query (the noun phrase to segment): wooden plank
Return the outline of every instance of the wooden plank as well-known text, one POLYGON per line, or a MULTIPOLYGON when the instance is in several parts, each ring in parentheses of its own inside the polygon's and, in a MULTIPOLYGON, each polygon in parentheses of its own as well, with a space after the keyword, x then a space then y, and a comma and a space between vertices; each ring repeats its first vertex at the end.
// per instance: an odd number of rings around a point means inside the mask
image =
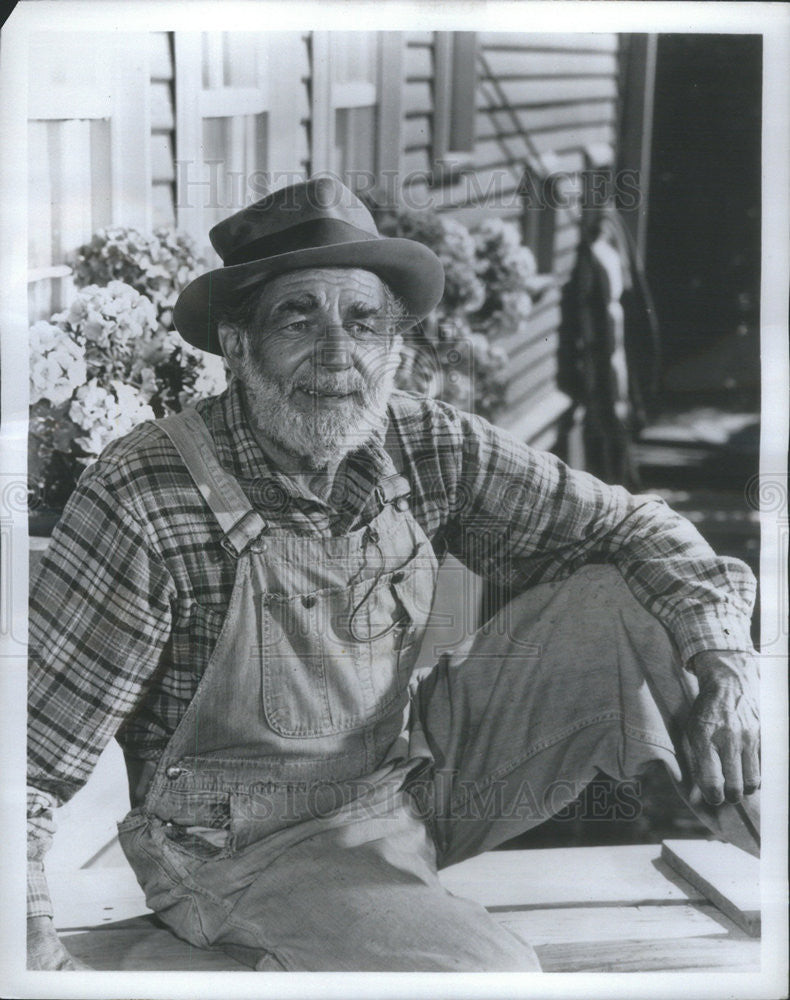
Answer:
POLYGON ((413 180, 413 175, 419 175, 424 179, 430 169, 430 161, 427 148, 421 148, 413 150, 409 150, 404 153, 401 160, 403 177, 403 182, 407 184, 413 180))
POLYGON ((660 940, 705 937, 725 938, 732 934, 738 939, 744 939, 746 935, 714 906, 680 904, 673 906, 631 906, 548 908, 511 913, 498 912, 493 915, 497 922, 534 946, 564 942, 568 943, 660 940))
POLYGON ((615 137, 614 129, 609 124, 569 128, 561 131, 539 132, 529 132, 529 143, 524 136, 510 135, 501 137, 497 136, 480 140, 475 144, 474 160, 477 167, 502 163, 508 157, 522 161, 533 155, 535 150, 541 154, 549 152, 578 154, 579 150, 588 145, 598 143, 611 143, 615 137))
POLYGON ((54 168, 55 203, 59 211, 59 219, 54 221, 53 234, 57 247, 55 251, 57 262, 61 263, 66 255, 91 237, 92 211, 91 186, 91 145, 90 122, 85 120, 65 120, 59 123, 59 146, 60 164, 54 168))
POLYGON ((154 133, 151 138, 152 179, 154 183, 171 182, 175 179, 174 158, 172 143, 172 137, 170 133, 154 133))
POLYGON ((198 949, 173 935, 169 930, 159 926, 150 918, 142 918, 94 930, 63 935, 64 942, 71 953, 93 969, 101 971, 185 971, 189 972, 234 971, 249 971, 249 967, 243 965, 223 952, 198 949))
POLYGON ((615 102, 611 100, 592 100, 554 107, 521 109, 517 113, 521 131, 516 130, 510 113, 502 109, 498 110, 478 111, 476 117, 476 135, 480 141, 497 134, 517 135, 524 131, 531 133, 565 130, 570 127, 579 127, 589 124, 603 124, 616 125, 616 111, 615 102))
POLYGON ((65 871, 52 867, 47 871, 54 913, 55 926, 59 931, 98 927, 105 923, 137 917, 150 913, 143 893, 130 866, 125 863, 120 866, 109 868, 81 869, 65 871))
POLYGON ((527 48, 533 51, 559 50, 613 52, 618 50, 619 42, 617 34, 611 33, 546 33, 478 32, 478 43, 486 50, 490 49, 527 48))
MULTIPOLYGON (((721 970, 750 972, 759 970, 760 959, 759 942, 698 935, 694 933, 695 925, 679 929, 688 936, 665 939, 648 937, 638 941, 623 939, 555 940, 536 940, 527 936, 535 948, 544 972, 586 972, 689 971, 721 970)), ((100 929, 62 934, 70 952, 96 970, 107 971, 159 970, 166 971, 245 971, 246 967, 223 952, 197 949, 157 925, 151 917, 145 917, 127 921, 113 922, 100 929)), ((636 916, 640 932, 649 935, 653 929, 644 919, 636 916)), ((635 918, 631 907, 619 911, 621 921, 635 918)), ((503 920, 503 925, 522 937, 523 925, 509 926, 509 921, 503 920)), ((546 918, 556 916, 558 911, 548 911, 546 918)), ((684 920, 692 921, 693 917, 684 914, 684 920)))
MULTIPOLYGON (((617 83, 615 79, 608 77, 601 78, 557 79, 546 78, 534 80, 504 80, 500 82, 507 103, 515 106, 530 105, 542 105, 555 103, 606 98, 615 98, 617 91, 617 83)), ((502 102, 500 96, 495 94, 491 85, 482 80, 476 97, 478 110, 499 106, 502 102)))
POLYGON ((144 34, 135 32, 114 40, 115 49, 113 55, 117 62, 117 69, 111 142, 112 202, 112 220, 115 225, 134 226, 144 233, 151 230, 151 93, 148 37, 144 34))
POLYGON ((529 400, 528 404, 521 407, 509 407, 506 418, 499 419, 498 423, 520 440, 537 448, 549 448, 556 438, 556 431, 552 428, 571 404, 570 397, 552 386, 546 394, 538 394, 529 400))
POLYGON ((155 81, 150 84, 151 108, 151 126, 153 130, 168 132, 172 131, 175 125, 171 84, 165 81, 155 81))
POLYGON ((410 31, 406 33, 407 42, 410 47, 415 46, 430 46, 433 42, 433 32, 429 31, 410 31))
POLYGON ((433 101, 431 85, 427 82, 408 82, 404 85, 403 96, 403 107, 406 114, 420 114, 431 113, 433 109, 433 101))
POLYGON ((542 334, 528 340, 524 338, 521 343, 508 352, 510 360, 510 368, 516 378, 523 371, 536 366, 547 357, 556 353, 558 345, 558 334, 555 327, 542 334))
POLYGON ((532 361, 520 372, 515 373, 506 390, 506 405, 518 408, 529 404, 546 385, 555 382, 558 368, 558 362, 555 350, 550 349, 548 354, 538 360, 532 361))
POLYGON ((308 119, 310 112, 307 96, 307 90, 300 78, 301 70, 307 67, 307 47, 303 39, 291 32, 286 32, 269 49, 266 61, 266 69, 269 75, 268 86, 269 94, 288 93, 288 100, 272 100, 268 115, 268 161, 266 167, 273 179, 273 189, 295 181, 294 174, 302 157, 306 157, 306 129, 300 119, 308 119))
POLYGON ((152 224, 155 228, 159 226, 175 226, 175 208, 173 190, 173 184, 166 182, 154 182, 152 186, 152 224))
POLYGON ((654 863, 660 859, 660 844, 489 852, 443 870, 439 875, 444 886, 456 895, 470 898, 487 907, 533 909, 548 906, 605 904, 659 905, 663 903, 701 901, 705 898, 698 889, 681 879, 671 883, 654 863))
POLYGON ((535 51, 528 49, 502 49, 484 50, 485 59, 492 76, 500 79, 519 77, 617 75, 618 61, 615 53, 603 52, 582 52, 570 50, 553 52, 535 51))
POLYGON ((379 178, 379 197, 387 201, 395 201, 398 197, 402 174, 401 155, 405 144, 403 136, 404 122, 402 97, 403 93, 404 53, 403 34, 399 32, 383 32, 381 39, 378 90, 380 96, 378 114, 376 145, 376 171, 379 178))
POLYGON ((689 938, 648 941, 583 942, 578 944, 554 943, 537 947, 536 952, 544 972, 707 972, 755 972, 760 970, 760 942, 752 940, 736 940, 713 938, 689 938))
POLYGON ((173 80, 173 66, 169 40, 169 33, 164 31, 149 32, 149 55, 152 80, 173 80))
POLYGON ((331 152, 334 146, 335 114, 328 104, 331 84, 330 37, 326 31, 315 31, 312 36, 311 51, 311 137, 310 160, 312 172, 317 173, 331 169, 331 152))
POLYGON ((418 149, 428 148, 431 141, 431 119, 427 114, 406 119, 403 124, 403 146, 406 151, 418 149))
POLYGON ((28 186, 28 264, 30 269, 45 269, 53 264, 53 190, 56 186, 57 171, 61 169, 61 164, 56 160, 52 142, 55 126, 45 121, 31 121, 28 125, 28 168, 27 172, 28 186))
POLYGON ((91 232, 110 225, 112 221, 111 168, 112 147, 111 124, 109 120, 102 119, 90 122, 91 190, 91 232))
POLYGON ((428 46, 414 46, 410 44, 405 47, 405 78, 409 81, 423 81, 432 79, 433 73, 433 67, 432 48, 428 46))
POLYGON ((761 903, 760 894, 760 861, 734 845, 716 841, 695 841, 669 840, 662 843, 662 859, 689 882, 696 887, 714 904, 750 934, 759 936, 761 903))

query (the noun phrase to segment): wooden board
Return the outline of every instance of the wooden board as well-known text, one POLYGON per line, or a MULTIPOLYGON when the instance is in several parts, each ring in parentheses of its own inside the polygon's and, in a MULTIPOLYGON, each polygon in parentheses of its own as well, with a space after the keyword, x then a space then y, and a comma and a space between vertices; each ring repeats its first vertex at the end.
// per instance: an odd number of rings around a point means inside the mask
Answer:
POLYGON ((575 907, 495 912, 493 916, 496 921, 535 946, 565 942, 646 941, 688 938, 692 937, 723 938, 733 935, 739 939, 746 939, 746 934, 716 908, 708 904, 678 904, 653 906, 575 907))
POLYGON ((760 861, 732 844, 717 842, 677 840, 669 840, 662 843, 662 859, 698 890, 716 906, 752 935, 759 935, 761 923, 760 912, 760 861))
POLYGON ((55 917, 55 926, 60 931, 88 928, 150 914, 142 891, 130 866, 124 864, 115 868, 103 868, 85 869, 67 872, 48 869, 47 874, 55 917))
POLYGON ((151 917, 142 917, 109 925, 99 929, 60 935, 70 953, 94 969, 102 971, 145 971, 155 970, 178 971, 250 971, 248 966, 242 965, 224 952, 199 949, 178 938, 166 929, 157 925, 151 917))
POLYGON ((660 844, 621 847, 596 847, 490 852, 448 868, 439 874, 442 882, 453 894, 473 899, 490 909, 535 909, 546 906, 625 905, 657 905, 676 902, 701 901, 705 898, 698 889, 680 879, 675 883, 667 879, 659 864, 660 844))
POLYGON ((760 942, 753 940, 724 940, 701 938, 691 938, 682 940, 590 942, 570 945, 562 943, 540 946, 535 949, 544 972, 682 972, 756 972, 760 970, 760 942))
MULTIPOLYGON (((486 905, 505 933, 512 933, 532 943, 545 971, 581 972, 692 971, 719 970, 751 972, 759 969, 760 945, 662 861, 660 844, 634 846, 491 852, 442 871, 441 880, 450 891, 486 905)), ((99 970, 242 971, 248 968, 224 953, 198 950, 171 934, 147 910, 143 896, 128 866, 50 873, 57 926, 69 950, 89 965, 99 970)), ((698 848, 705 850, 718 846, 699 841, 698 848)))

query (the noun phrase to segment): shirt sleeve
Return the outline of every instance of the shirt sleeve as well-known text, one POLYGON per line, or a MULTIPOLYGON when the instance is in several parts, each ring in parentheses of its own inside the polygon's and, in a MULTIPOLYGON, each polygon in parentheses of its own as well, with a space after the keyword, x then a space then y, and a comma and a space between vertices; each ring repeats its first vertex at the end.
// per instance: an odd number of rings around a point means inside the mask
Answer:
POLYGON ((85 783, 103 749, 134 710, 156 670, 170 632, 174 586, 165 566, 152 552, 144 531, 98 474, 89 469, 71 497, 44 556, 31 593, 29 617, 28 702, 28 787, 34 791, 28 795, 29 897, 39 912, 47 912, 48 900, 42 862, 52 834, 52 807, 64 803, 85 783))
POLYGON ((707 649, 751 650, 750 623, 757 584, 748 566, 737 558, 717 556, 693 525, 656 496, 631 494, 621 487, 609 486, 589 474, 572 470, 553 455, 532 449, 480 418, 462 416, 462 443, 458 454, 454 506, 457 514, 447 542, 455 555, 480 574, 496 582, 504 594, 514 595, 537 583, 561 579, 587 563, 606 562, 616 566, 639 602, 669 629, 687 666, 695 654, 707 649))

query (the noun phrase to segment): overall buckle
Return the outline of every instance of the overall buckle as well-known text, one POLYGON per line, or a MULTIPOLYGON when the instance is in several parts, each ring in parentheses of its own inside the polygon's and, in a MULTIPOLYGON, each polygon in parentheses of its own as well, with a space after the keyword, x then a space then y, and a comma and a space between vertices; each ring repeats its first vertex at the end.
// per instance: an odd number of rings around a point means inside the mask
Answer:
POLYGON ((221 539, 220 544, 227 553, 233 557, 238 557, 246 551, 268 527, 268 523, 254 509, 249 509, 242 516, 221 539))

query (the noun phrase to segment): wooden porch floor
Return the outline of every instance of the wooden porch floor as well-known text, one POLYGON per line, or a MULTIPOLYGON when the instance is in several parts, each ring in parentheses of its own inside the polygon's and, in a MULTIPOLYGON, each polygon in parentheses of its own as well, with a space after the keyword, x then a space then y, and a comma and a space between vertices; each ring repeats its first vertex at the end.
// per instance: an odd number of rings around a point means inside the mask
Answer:
MULTIPOLYGON (((480 901, 504 927, 533 943, 545 972, 760 971, 760 939, 746 932, 661 858, 661 845, 646 845, 491 852, 443 871, 442 880, 451 893, 480 901)), ((148 910, 130 868, 118 866, 49 874, 59 931, 73 954, 98 970, 250 971, 223 953, 197 950, 162 928, 148 910)))

